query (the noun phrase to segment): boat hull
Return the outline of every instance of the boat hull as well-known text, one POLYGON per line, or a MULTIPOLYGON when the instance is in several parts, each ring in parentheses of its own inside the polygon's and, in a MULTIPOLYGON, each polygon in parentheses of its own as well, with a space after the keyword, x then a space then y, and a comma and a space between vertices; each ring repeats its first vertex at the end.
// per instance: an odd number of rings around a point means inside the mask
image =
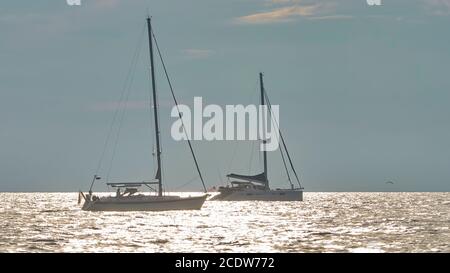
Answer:
POLYGON ((303 190, 290 190, 292 189, 284 190, 256 190, 252 189, 240 190, 234 190, 231 188, 226 188, 222 192, 221 190, 219 194, 214 196, 209 200, 222 201, 303 201, 303 190))
POLYGON ((164 196, 160 197, 154 196, 148 196, 133 198, 123 198, 111 197, 101 198, 95 201, 90 201, 86 200, 82 208, 83 210, 90 211, 157 211, 180 210, 199 210, 203 205, 208 195, 202 195, 204 196, 192 197, 164 196))

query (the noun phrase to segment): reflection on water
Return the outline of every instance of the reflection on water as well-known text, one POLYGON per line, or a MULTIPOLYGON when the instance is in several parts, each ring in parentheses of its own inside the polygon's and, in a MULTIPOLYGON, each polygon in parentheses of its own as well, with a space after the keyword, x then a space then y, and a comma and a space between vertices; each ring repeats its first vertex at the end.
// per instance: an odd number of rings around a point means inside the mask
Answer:
POLYGON ((200 211, 142 212, 84 212, 76 205, 77 193, 0 193, 0 252, 7 252, 276 252, 450 252, 450 193, 305 193, 305 202, 233 202, 207 201, 200 211))

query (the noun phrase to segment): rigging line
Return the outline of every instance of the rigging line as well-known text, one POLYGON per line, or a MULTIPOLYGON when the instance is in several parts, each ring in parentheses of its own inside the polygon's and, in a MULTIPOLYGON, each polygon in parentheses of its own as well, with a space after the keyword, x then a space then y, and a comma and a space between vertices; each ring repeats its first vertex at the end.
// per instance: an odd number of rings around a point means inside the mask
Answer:
MULTIPOLYGON (((256 82, 255 89, 254 87, 255 91, 256 92, 253 92, 255 95, 259 93, 260 92, 259 89, 260 88, 259 83, 259 79, 257 79, 256 82)), ((259 152, 258 153, 258 162, 259 166, 263 165, 263 160, 261 151, 259 152)), ((257 138, 260 143, 262 139, 259 136, 259 132, 257 132, 257 136, 258 136, 257 138)), ((252 99, 253 100, 254 96, 252 99)))
MULTIPOLYGON (((251 154, 249 164, 249 174, 252 171, 253 163, 254 154, 255 150, 254 145, 255 147, 255 141, 252 141, 251 150, 251 154)), ((252 96, 251 95, 251 100, 252 102, 255 96, 256 96, 257 92, 251 92, 252 96)), ((258 85, 259 81, 257 80, 255 84, 254 89, 256 90, 258 89, 258 85)), ((258 153, 260 162, 261 162, 261 153, 258 153)), ((250 131, 249 134, 250 136, 250 131)))
POLYGON ((131 88, 134 78, 137 65, 141 51, 142 47, 142 35, 141 38, 139 42, 138 50, 137 50, 132 63, 131 75, 129 79, 128 84, 126 88, 126 94, 124 100, 119 103, 119 110, 121 105, 123 105, 123 107, 120 118, 119 123, 119 125, 114 144, 112 154, 112 156, 107 173, 106 181, 109 181, 109 179, 115 157, 117 147, 119 138, 121 131, 125 115, 129 97, 131 92, 131 88))
MULTIPOLYGON (((301 185, 299 177, 293 165, 293 163, 289 153, 282 133, 280 127, 279 129, 278 123, 275 118, 271 115, 273 120, 275 124, 278 129, 282 143, 289 161, 290 165, 295 176, 298 184, 300 188, 304 188, 301 185)), ((266 90, 264 88, 264 95, 266 99, 270 111, 272 112, 272 109, 270 101, 267 94, 266 90)))
POLYGON ((293 186, 290 176, 287 164, 286 163, 285 157, 284 156, 283 149, 279 149, 280 151, 281 156, 285 170, 286 170, 287 177, 289 182, 291 186, 292 188, 293 186))
MULTIPOLYGON (((172 191, 170 186, 168 186, 168 183, 164 183, 166 184, 162 185, 163 193, 164 196, 166 192, 170 192, 172 191)), ((162 177, 166 177, 166 166, 163 164, 161 164, 161 168, 160 170, 162 177)), ((162 162, 162 157, 161 160, 162 162)))
MULTIPOLYGON (((234 141, 233 150, 233 154, 232 152, 230 163, 228 164, 228 168, 227 173, 230 173, 232 165, 233 165, 234 159, 236 157, 236 153, 239 141, 234 141)), ((251 92, 251 94, 248 94, 251 98, 251 102, 254 99, 257 93, 258 92, 251 92)), ((258 86, 259 80, 256 80, 254 88, 256 90, 258 90, 258 86)), ((259 163, 261 163, 261 154, 259 153, 258 152, 259 156, 259 163)), ((230 180, 227 176, 227 180, 230 181, 230 180)))
MULTIPOLYGON (((301 185, 299 177, 293 165, 293 163, 289 153, 287 149, 286 142, 285 144, 284 138, 281 131, 275 118, 274 119, 272 114, 272 118, 275 124, 278 129, 282 143, 289 161, 290 165, 295 176, 298 184, 300 188, 304 188, 301 185)), ((272 111, 271 104, 267 94, 265 90, 264 89, 264 94, 268 104, 270 111, 272 111)))
MULTIPOLYGON (((154 122, 152 107, 146 107, 147 110, 148 108, 148 113, 150 117, 150 127, 149 127, 152 144, 151 156, 153 164, 153 175, 156 173, 157 169, 157 164, 156 160, 154 160, 156 154, 155 141, 156 143, 155 136, 152 131, 152 127, 153 129, 155 127, 154 122)), ((149 101, 149 105, 152 105, 152 95, 151 88, 152 90, 151 82, 149 78, 147 78, 148 80, 147 79, 148 86, 147 91, 149 101)))
POLYGON ((260 167, 263 163, 262 160, 263 162, 262 153, 260 152, 258 152, 258 163, 260 167))
POLYGON ((238 141, 232 141, 234 142, 234 146, 232 156, 229 164, 228 167, 227 173, 231 173, 230 172, 232 165, 233 162, 237 151, 238 141))
MULTIPOLYGON (((168 173, 167 170, 167 164, 163 164, 161 163, 161 170, 163 177, 167 177, 166 174, 168 173)), ((168 183, 166 183, 162 185, 164 193, 169 192, 171 191, 170 184, 168 183)), ((163 156, 162 151, 160 157, 162 163, 163 161, 163 156)), ((162 145, 160 145, 160 149, 162 150, 162 145)), ((161 141, 160 139, 160 143, 162 143, 161 141)), ((159 117, 161 116, 160 114, 159 117)))
MULTIPOLYGON (((99 174, 98 173, 101 168, 104 157, 106 153, 107 147, 109 143, 117 116, 120 110, 120 107, 117 107, 114 114, 112 121, 111 121, 106 140, 105 140, 100 158, 98 163, 97 166, 95 174, 99 174)), ((145 30, 145 26, 144 26, 141 31, 140 38, 138 38, 138 43, 134 52, 131 64, 126 76, 122 90, 119 100, 119 106, 122 101, 125 93, 128 80, 130 76, 134 61, 134 55, 135 57, 137 51, 140 46, 142 40, 143 34, 145 30)))
MULTIPOLYGON (((229 164, 228 165, 227 173, 230 173, 231 168, 235 158, 239 141, 234 141, 232 156, 229 164)), ((251 99, 250 101, 253 101, 254 97, 256 96, 257 92, 249 92, 248 97, 252 98, 251 99)), ((253 88, 254 90, 258 90, 258 86, 259 80, 256 80, 255 84, 253 88)), ((259 157, 259 162, 261 165, 261 155, 262 154, 258 153, 259 157)), ((230 180, 227 176, 227 181, 229 182, 230 180)))
POLYGON ((252 142, 251 149, 251 154, 248 167, 248 172, 250 173, 252 170, 252 165, 254 153, 254 147, 255 141, 250 141, 252 142))
POLYGON ((168 73, 163 59, 158 44, 156 37, 153 31, 152 30, 152 35, 155 41, 155 43, 164 71, 167 80, 169 85, 172 97, 174 101, 184 130, 189 147, 192 155, 199 175, 204 189, 205 194, 207 191, 202 174, 201 173, 193 148, 186 131, 185 127, 181 113, 179 109, 178 103, 176 99, 168 73))
POLYGON ((199 176, 194 176, 196 177, 193 177, 190 179, 185 183, 180 186, 179 186, 175 188, 174 187, 174 191, 176 191, 186 186, 195 181, 198 177, 199 176))
POLYGON ((221 185, 225 185, 223 180, 222 175, 219 168, 217 168, 217 171, 221 185))
MULTIPOLYGON (((290 175, 288 167, 286 163, 285 157, 283 151, 283 149, 279 148, 282 160, 286 173, 291 188, 293 188, 293 186, 290 175)), ((271 105, 264 88, 264 96, 266 99, 267 104, 269 108, 270 109, 268 114, 274 122, 275 124, 276 122, 276 120, 271 110, 271 105)), ((276 126, 281 135, 281 133, 278 124, 276 124, 276 126)), ((278 136, 277 135, 277 139, 278 143, 280 141, 280 137, 278 136)))

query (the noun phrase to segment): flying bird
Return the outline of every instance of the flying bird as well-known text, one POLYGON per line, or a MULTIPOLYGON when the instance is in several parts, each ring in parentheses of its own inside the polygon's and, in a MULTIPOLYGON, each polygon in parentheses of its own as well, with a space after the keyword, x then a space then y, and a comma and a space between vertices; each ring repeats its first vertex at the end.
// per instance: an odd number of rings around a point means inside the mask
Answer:
POLYGON ((394 182, 392 181, 387 181, 386 184, 394 184, 394 182))

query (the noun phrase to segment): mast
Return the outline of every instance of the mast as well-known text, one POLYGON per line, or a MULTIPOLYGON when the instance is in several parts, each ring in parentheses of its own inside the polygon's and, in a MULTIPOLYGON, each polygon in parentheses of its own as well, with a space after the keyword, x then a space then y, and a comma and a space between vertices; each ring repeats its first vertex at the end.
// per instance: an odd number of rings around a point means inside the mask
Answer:
MULTIPOLYGON (((269 189, 269 185, 267 169, 267 156, 266 145, 265 126, 265 120, 264 111, 262 111, 262 138, 263 146, 264 148, 263 153, 264 171, 265 181, 265 185, 266 189, 269 189)), ((264 87, 263 78, 263 74, 259 73, 260 82, 261 100, 261 106, 265 105, 264 87)))
POLYGON ((161 153, 160 134, 158 118, 157 98, 156 93, 156 83, 154 69, 153 46, 152 37, 152 33, 151 18, 147 16, 147 21, 149 41, 150 62, 151 68, 151 76, 152 84, 153 102, 154 114, 155 126, 156 146, 157 152, 156 150, 157 160, 157 172, 155 177, 158 181, 158 196, 162 196, 162 182, 161 153))

